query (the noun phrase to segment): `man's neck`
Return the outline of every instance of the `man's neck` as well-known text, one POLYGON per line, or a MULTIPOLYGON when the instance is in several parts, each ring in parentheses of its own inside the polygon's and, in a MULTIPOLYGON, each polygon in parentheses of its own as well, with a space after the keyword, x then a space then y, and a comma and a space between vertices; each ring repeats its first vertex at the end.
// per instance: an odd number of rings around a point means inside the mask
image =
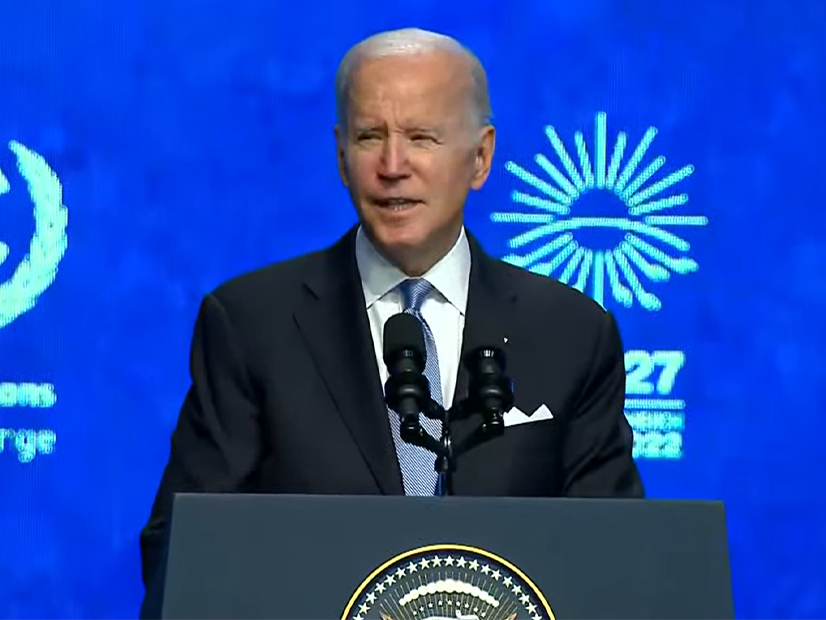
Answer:
POLYGON ((403 252, 396 256, 389 256, 376 246, 378 252, 409 277, 414 278, 422 276, 430 270, 450 252, 458 240, 462 232, 462 226, 454 234, 423 250, 419 249, 403 252))
POLYGON ((471 263, 470 249, 464 229, 460 229, 458 238, 444 256, 429 267, 405 272, 396 264, 385 258, 369 240, 364 229, 359 227, 356 242, 356 259, 368 308, 375 301, 379 299, 405 279, 410 277, 425 276, 442 295, 461 312, 465 312, 471 263))

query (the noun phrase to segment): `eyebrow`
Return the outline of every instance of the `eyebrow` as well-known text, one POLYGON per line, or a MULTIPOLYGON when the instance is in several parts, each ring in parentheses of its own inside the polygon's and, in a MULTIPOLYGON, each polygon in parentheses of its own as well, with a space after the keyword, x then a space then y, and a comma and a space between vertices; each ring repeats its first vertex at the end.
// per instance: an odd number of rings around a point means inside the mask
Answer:
POLYGON ((419 132, 423 133, 438 134, 442 131, 440 128, 433 126, 428 126, 416 125, 405 130, 409 133, 414 133, 419 132))
MULTIPOLYGON (((416 134, 419 133, 439 138, 444 135, 445 128, 431 125, 416 125, 406 126, 402 128, 402 132, 406 135, 416 134)), ((351 125, 353 134, 378 131, 384 133, 386 130, 386 123, 366 121, 362 123, 356 122, 351 125)))

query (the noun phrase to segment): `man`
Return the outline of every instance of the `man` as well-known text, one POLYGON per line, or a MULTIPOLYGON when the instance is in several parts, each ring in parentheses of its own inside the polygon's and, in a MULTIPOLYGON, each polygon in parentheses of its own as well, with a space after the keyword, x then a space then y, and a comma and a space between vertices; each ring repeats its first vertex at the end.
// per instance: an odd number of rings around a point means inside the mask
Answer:
POLYGON ((332 494, 434 494, 433 455, 400 441, 398 417, 384 403, 383 325, 390 316, 406 310, 421 320, 430 362, 427 372, 434 399, 448 406, 467 395, 467 375, 460 363, 463 350, 490 326, 502 339, 497 343, 507 354, 507 372, 515 384, 515 407, 538 420, 507 427, 504 435, 464 455, 454 476, 456 495, 642 497, 642 485, 632 458, 632 435, 623 413, 625 372, 622 347, 615 320, 593 301, 573 289, 490 258, 462 224, 467 192, 480 189, 489 175, 494 148, 485 72, 474 56, 450 38, 414 29, 379 34, 354 47, 343 60, 336 79, 339 118, 335 130, 340 174, 361 222, 331 247, 235 278, 204 297, 194 332, 191 361, 192 382, 172 438, 171 452, 148 524, 142 533, 143 577, 148 582, 159 562, 159 551, 174 492, 242 492, 332 494))

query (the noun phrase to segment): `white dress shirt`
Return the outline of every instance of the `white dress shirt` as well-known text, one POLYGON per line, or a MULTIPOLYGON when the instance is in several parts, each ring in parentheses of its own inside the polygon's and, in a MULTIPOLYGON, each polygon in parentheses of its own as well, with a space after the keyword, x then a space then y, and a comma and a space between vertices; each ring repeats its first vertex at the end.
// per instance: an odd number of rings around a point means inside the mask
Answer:
MULTIPOLYGON (((444 405, 447 410, 452 403, 460 359, 468 291, 471 257, 466 235, 463 227, 457 241, 449 252, 423 276, 435 289, 422 304, 421 312, 431 329, 436 343, 444 405)), ((360 227, 357 232, 356 245, 356 255, 382 386, 389 376, 383 358, 383 334, 385 322, 392 316, 403 311, 402 300, 397 286, 409 276, 393 265, 378 253, 360 227)))

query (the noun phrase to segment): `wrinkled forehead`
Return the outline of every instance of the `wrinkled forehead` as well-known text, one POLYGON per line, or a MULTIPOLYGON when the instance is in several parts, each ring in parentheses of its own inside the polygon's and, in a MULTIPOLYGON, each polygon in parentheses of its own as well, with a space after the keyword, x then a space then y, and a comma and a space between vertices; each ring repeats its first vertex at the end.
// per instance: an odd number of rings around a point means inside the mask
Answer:
POLYGON ((348 117, 353 121, 364 119, 386 120, 393 119, 399 122, 416 122, 441 119, 445 122, 462 119, 471 112, 472 81, 468 63, 457 55, 444 52, 434 52, 425 54, 391 56, 363 61, 357 66, 353 74, 348 95, 348 117))

